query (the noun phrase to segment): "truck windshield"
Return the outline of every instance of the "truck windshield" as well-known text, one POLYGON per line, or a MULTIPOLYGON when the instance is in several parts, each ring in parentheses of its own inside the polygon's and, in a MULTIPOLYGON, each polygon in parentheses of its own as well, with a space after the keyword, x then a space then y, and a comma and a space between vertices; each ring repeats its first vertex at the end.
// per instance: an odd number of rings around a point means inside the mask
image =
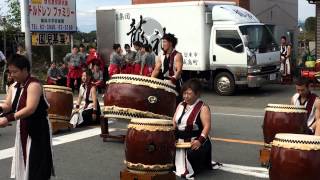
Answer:
POLYGON ((263 53, 275 51, 279 51, 279 47, 277 43, 276 43, 272 34, 270 30, 264 25, 244 25, 246 26, 241 26, 239 27, 242 34, 243 35, 247 37, 248 45, 247 45, 249 49, 253 50, 257 50, 259 53, 263 53))

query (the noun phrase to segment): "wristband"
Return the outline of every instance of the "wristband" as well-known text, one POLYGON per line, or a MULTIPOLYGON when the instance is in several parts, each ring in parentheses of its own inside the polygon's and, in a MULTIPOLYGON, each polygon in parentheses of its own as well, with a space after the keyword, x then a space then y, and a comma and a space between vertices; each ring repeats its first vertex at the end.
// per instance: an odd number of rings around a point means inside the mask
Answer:
POLYGON ((176 84, 176 79, 173 75, 170 79, 173 84, 176 84))
POLYGON ((206 139, 203 135, 202 133, 198 138, 197 136, 197 140, 202 144, 206 141, 206 139))
POLYGON ((76 105, 77 110, 79 108, 81 107, 78 105, 76 105))
POLYGON ((14 113, 11 113, 5 116, 7 118, 8 122, 15 121, 14 113))

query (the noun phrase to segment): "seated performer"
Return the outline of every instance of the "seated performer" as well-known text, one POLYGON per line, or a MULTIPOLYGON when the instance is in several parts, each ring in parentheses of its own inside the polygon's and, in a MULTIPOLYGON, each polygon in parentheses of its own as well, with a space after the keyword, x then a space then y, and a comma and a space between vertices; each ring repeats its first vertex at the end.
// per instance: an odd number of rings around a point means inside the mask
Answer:
POLYGON ((0 111, 6 113, 6 116, 0 118, 0 127, 8 125, 8 122, 15 121, 17 125, 14 152, 12 153, 13 157, 12 165, 11 178, 15 178, 17 180, 48 180, 54 174, 52 153, 51 134, 51 129, 47 111, 49 105, 43 93, 43 88, 39 80, 30 76, 30 65, 29 61, 25 56, 19 55, 13 55, 8 62, 8 68, 12 77, 17 82, 9 87, 8 93, 4 102, 0 104, 0 111))
POLYGON ((99 122, 99 118, 101 113, 100 108, 100 107, 97 96, 97 90, 95 85, 93 82, 93 75, 90 69, 85 72, 83 72, 82 76, 82 80, 83 84, 80 87, 78 99, 76 107, 76 110, 71 119, 70 122, 73 126, 74 127, 81 124, 82 125, 86 125, 91 124, 95 122, 99 122), (80 108, 80 104, 81 104, 83 97, 85 101, 85 102, 84 106, 80 108))
POLYGON ((183 97, 184 101, 179 104, 174 115, 173 120, 174 126, 176 130, 176 137, 177 143, 190 142, 191 144, 191 148, 176 149, 175 164, 176 172, 175 170, 176 175, 185 178, 190 178, 196 175, 202 170, 208 169, 212 169, 211 154, 211 143, 208 135, 210 131, 211 127, 211 115, 209 107, 200 99, 200 93, 201 85, 199 81, 195 79, 190 79, 183 85, 182 89, 183 97))
POLYGON ((296 92, 291 99, 291 104, 293 105, 306 107, 308 115, 307 124, 308 128, 306 133, 311 134, 320 135, 320 124, 319 120, 320 116, 319 112, 320 108, 320 100, 318 96, 310 91, 309 87, 309 83, 308 79, 302 78, 297 80, 296 81, 296 92))
POLYGON ((60 85, 60 86, 64 85, 62 78, 62 74, 59 68, 56 67, 56 63, 54 62, 53 62, 47 73, 47 84, 50 85, 60 85))

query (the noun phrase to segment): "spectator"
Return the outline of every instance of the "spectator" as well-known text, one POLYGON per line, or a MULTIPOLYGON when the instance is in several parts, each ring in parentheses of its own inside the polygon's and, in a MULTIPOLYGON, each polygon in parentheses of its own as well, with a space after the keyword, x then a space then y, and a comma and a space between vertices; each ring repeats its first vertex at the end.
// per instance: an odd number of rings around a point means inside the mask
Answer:
POLYGON ((60 70, 56 67, 56 63, 54 62, 53 62, 47 73, 47 84, 50 85, 58 85, 62 86, 63 85, 62 78, 62 74, 60 70))
POLYGON ((81 78, 83 70, 82 70, 81 66, 81 62, 83 62, 82 57, 78 52, 78 47, 76 46, 75 45, 72 49, 72 53, 68 53, 64 58, 64 62, 67 63, 68 63, 69 67, 67 78, 67 86, 73 89, 72 90, 74 93, 74 90, 79 90, 79 89, 81 82, 81 78))
POLYGON ((153 70, 155 66, 155 59, 156 55, 155 54, 152 50, 152 49, 151 45, 145 45, 146 54, 145 55, 142 62, 141 73, 142 75, 151 77, 153 70))
POLYGON ((124 73, 128 74, 132 74, 133 73, 134 65, 133 65, 135 60, 136 52, 131 50, 131 46, 130 48, 129 44, 125 44, 124 49, 125 47, 126 54, 124 58, 125 60, 125 68, 124 73))

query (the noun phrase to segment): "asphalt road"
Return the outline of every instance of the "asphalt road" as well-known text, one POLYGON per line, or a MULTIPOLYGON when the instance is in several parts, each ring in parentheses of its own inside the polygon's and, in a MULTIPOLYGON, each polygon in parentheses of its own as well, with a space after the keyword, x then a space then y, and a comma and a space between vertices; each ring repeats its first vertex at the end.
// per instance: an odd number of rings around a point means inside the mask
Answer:
MULTIPOLYGON (((124 147, 123 143, 115 142, 103 142, 99 135, 99 126, 80 128, 74 129, 70 132, 62 132, 54 136, 55 138, 54 143, 59 144, 54 146, 54 162, 57 176, 52 180, 115 180, 119 179, 119 172, 125 168, 123 164, 124 156, 124 147), (67 140, 67 135, 75 135, 82 132, 86 135, 79 136, 79 140, 64 143, 63 140, 59 140, 60 136, 67 140)), ((263 138, 261 126, 264 114, 264 107, 269 103, 289 103, 292 95, 295 91, 293 85, 269 85, 257 90, 242 89, 233 96, 219 96, 209 90, 204 91, 202 98, 206 103, 210 105, 212 113, 212 127, 211 136, 215 138, 234 139, 241 140, 262 142, 263 138)), ((261 146, 238 143, 234 143, 215 140, 212 145, 212 150, 213 160, 226 165, 223 168, 202 173, 194 179, 201 180, 243 180, 266 179, 259 176, 267 174, 267 169, 262 169, 258 160, 261 146), (249 168, 253 169, 256 168, 263 173, 256 173, 248 172, 249 168)), ((15 126, 0 129, 0 180, 9 180, 11 164, 11 159, 5 155, 14 143, 15 126)), ((126 122, 115 122, 110 124, 110 128, 126 128, 126 122)), ((116 130, 114 134, 122 134, 126 131, 116 130)), ((319 95, 320 91, 316 90, 319 95)))

